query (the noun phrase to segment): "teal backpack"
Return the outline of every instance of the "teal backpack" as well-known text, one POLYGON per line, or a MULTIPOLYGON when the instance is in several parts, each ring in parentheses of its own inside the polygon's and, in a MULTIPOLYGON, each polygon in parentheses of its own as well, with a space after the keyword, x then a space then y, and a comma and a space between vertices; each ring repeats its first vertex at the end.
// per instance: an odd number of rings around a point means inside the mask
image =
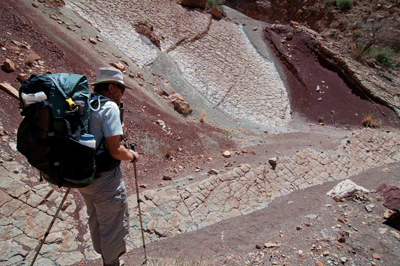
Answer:
POLYGON ((97 150, 96 145, 82 145, 83 136, 89 132, 90 94, 87 78, 81 75, 60 73, 60 74, 31 75, 27 80, 23 82, 19 90, 21 113, 24 118, 18 129, 17 138, 17 148, 27 159, 30 164, 41 172, 41 176, 51 183, 60 186, 77 188, 86 186, 94 181, 96 169, 95 157, 97 150))

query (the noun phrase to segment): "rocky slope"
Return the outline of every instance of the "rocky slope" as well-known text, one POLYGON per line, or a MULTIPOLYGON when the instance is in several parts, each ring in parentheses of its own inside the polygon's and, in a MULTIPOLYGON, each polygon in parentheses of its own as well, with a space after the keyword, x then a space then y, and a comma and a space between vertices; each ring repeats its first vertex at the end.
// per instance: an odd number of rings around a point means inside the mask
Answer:
MULTIPOLYGON (((0 26, 1 62, 12 61, 16 67, 13 72, 0 71, 0 79, 18 88, 22 74, 53 72, 73 72, 87 75, 90 81, 94 80, 97 67, 112 64, 125 70, 127 82, 137 88, 124 96, 126 143, 135 142, 142 156, 138 171, 145 213, 145 231, 149 256, 159 265, 168 265, 164 259, 183 257, 185 261, 199 260, 211 265, 259 264, 328 265, 332 264, 379 265, 397 261, 398 231, 384 223, 386 218, 382 200, 377 194, 359 195, 346 203, 335 202, 325 194, 342 178, 350 178, 370 190, 376 189, 382 181, 397 182, 398 156, 398 120, 394 112, 367 95, 360 94, 360 88, 348 83, 354 67, 341 67, 347 60, 340 51, 340 45, 303 25, 273 25, 246 17, 226 7, 228 18, 215 19, 205 10, 185 8, 173 1, 54 1, 49 0, 12 2, 0 0, 1 21, 0 26), (175 111, 173 92, 178 92, 194 111, 185 117, 175 111), (372 112, 383 129, 349 131, 362 127, 361 120, 372 112), (268 53, 273 50, 282 64, 268 53)), ((62 191, 37 181, 37 174, 15 150, 16 128, 20 121, 17 100, 1 89, 0 94, 1 175, 0 212, 2 222, 1 255, 3 262, 13 265, 30 262, 39 238, 44 232, 62 191)), ((101 261, 91 248, 82 198, 75 191, 70 197, 40 257, 42 263, 48 265, 98 265, 101 261)), ((130 252, 124 258, 127 265, 138 265, 143 257, 134 191, 131 165, 123 164, 132 217, 130 230, 133 238, 129 243, 130 252)))
MULTIPOLYGON (((227 1, 228 5, 237 9, 250 16, 267 22, 287 24, 293 21, 291 32, 301 31, 307 32, 314 41, 309 47, 320 57, 324 64, 343 74, 347 80, 363 91, 370 97, 377 101, 384 102, 399 115, 399 96, 400 74, 399 69, 400 63, 399 48, 400 41, 399 37, 400 29, 400 5, 397 1, 277 1, 227 1), (374 56, 374 53, 381 49, 390 49, 385 59, 374 56), (301 24, 303 30, 298 28, 301 24)), ((280 54, 286 62, 291 62, 290 51, 280 54)), ((288 35, 282 35, 282 44, 288 35)))

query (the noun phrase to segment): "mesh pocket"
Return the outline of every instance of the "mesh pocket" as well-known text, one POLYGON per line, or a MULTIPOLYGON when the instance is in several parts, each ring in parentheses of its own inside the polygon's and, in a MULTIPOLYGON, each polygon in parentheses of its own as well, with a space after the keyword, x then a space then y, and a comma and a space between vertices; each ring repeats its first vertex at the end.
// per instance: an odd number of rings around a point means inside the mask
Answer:
POLYGON ((96 150, 81 144, 73 139, 69 138, 63 138, 59 140, 57 149, 60 153, 59 172, 62 178, 65 180, 79 184, 80 183, 86 183, 88 179, 93 178, 95 170, 95 156, 96 150))

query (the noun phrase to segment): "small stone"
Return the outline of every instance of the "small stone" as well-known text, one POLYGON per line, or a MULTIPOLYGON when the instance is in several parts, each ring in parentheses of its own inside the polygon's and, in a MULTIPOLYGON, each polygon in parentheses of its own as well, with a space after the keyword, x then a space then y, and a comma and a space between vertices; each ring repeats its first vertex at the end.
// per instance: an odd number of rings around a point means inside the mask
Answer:
POLYGON ((93 38, 89 38, 89 42, 96 45, 97 43, 97 41, 93 38))
POLYGON ((218 173, 218 170, 212 169, 208 171, 208 174, 214 175, 218 175, 219 171, 218 173))
POLYGON ((224 151, 222 155, 224 156, 222 157, 229 158, 231 157, 231 152, 229 151, 224 151))
POLYGON ((396 238, 400 240, 400 233, 396 232, 395 230, 391 230, 391 232, 396 238))
POLYGON ((323 263, 318 261, 316 264, 316 266, 323 266, 324 264, 323 263))
POLYGON ((368 212, 372 212, 372 209, 376 206, 373 204, 368 204, 370 205, 366 205, 365 208, 368 212))
POLYGON ((18 74, 17 78, 20 82, 24 82, 29 76, 28 74, 21 73, 19 74, 18 74))
POLYGON ((147 184, 140 184, 139 187, 142 188, 147 188, 147 184))
POLYGON ((258 30, 258 27, 254 27, 253 30, 254 31, 258 30))
POLYGON ((387 219, 396 212, 392 211, 394 210, 386 209, 385 213, 384 214, 384 218, 387 219))
POLYGON ((161 179, 166 180, 172 180, 172 177, 164 175, 163 174, 163 178, 161 179))
POLYGON ((271 166, 276 166, 277 162, 277 157, 272 157, 274 158, 269 158, 268 161, 271 166))
POLYGON ((340 260, 342 264, 343 262, 343 264, 347 262, 348 260, 348 258, 346 257, 341 257, 340 260))
POLYGON ((378 231, 380 234, 384 234, 389 230, 386 228, 379 228, 378 231))
POLYGON ((301 230, 303 228, 300 226, 296 226, 296 230, 301 230))
MULTIPOLYGON (((153 90, 157 95, 162 96, 164 94, 163 90, 162 90, 158 88, 154 87, 153 90)), ((132 77, 130 73, 129 75, 132 79, 134 76, 132 77)))
POLYGON ((310 215, 305 216, 305 218, 312 219, 314 220, 318 218, 318 215, 314 214, 310 214, 310 215))
POLYGON ((339 234, 338 238, 337 239, 338 242, 343 243, 347 240, 346 239, 344 235, 343 234, 339 234))
POLYGON ((381 260, 381 258, 379 254, 378 253, 374 253, 373 256, 373 258, 377 260, 381 260))
POLYGON ((382 172, 389 173, 392 171, 390 169, 386 168, 382 170, 384 171, 382 172))
POLYGON ((37 2, 33 2, 35 3, 32 3, 32 6, 36 8, 39 8, 39 4, 37 2))
POLYGON ((267 248, 279 247, 280 245, 276 243, 268 242, 264 244, 264 247, 267 248))
POLYGON ((227 164, 226 162, 224 166, 227 168, 232 167, 233 166, 231 162, 227 162, 227 164))

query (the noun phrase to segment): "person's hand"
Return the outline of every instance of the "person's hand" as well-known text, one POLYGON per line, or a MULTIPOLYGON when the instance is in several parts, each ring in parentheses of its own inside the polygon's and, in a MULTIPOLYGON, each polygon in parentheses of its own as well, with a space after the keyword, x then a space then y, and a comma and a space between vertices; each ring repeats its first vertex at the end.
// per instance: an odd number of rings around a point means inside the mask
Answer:
POLYGON ((140 156, 139 153, 136 152, 132 150, 129 151, 133 154, 133 160, 131 160, 132 163, 136 163, 138 161, 140 156))

